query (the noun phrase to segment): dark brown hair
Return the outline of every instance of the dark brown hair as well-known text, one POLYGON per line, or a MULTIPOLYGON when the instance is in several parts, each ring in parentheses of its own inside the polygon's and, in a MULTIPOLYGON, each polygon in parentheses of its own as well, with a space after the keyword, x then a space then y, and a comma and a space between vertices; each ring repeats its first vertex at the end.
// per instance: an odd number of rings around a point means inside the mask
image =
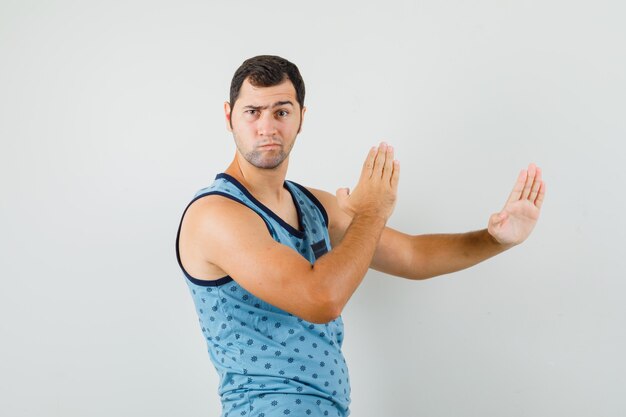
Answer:
POLYGON ((230 99, 231 113, 237 99, 244 80, 249 79, 249 82, 256 87, 269 87, 277 85, 281 83, 288 78, 293 85, 296 91, 296 98, 301 110, 304 105, 305 89, 304 82, 296 65, 285 59, 278 56, 265 55, 261 55, 246 59, 236 71, 231 82, 230 93, 230 99))

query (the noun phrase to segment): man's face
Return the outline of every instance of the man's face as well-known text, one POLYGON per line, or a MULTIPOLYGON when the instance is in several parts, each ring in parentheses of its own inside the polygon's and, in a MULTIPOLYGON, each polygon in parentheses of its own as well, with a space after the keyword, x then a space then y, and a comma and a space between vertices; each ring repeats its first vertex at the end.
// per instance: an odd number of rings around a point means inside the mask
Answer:
POLYGON ((296 93, 292 83, 288 79, 275 86, 269 87, 255 87, 246 79, 243 83, 232 111, 229 103, 225 103, 224 107, 228 130, 232 132, 239 152, 249 163, 258 168, 271 169, 278 167, 289 155, 301 126, 305 108, 301 110, 296 98, 296 93))

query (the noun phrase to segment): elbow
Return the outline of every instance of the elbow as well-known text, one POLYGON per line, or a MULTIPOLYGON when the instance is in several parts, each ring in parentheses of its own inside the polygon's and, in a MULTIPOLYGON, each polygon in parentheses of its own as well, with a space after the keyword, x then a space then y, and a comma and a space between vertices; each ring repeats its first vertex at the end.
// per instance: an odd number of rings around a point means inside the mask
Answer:
POLYGON ((404 278, 415 281, 420 281, 432 278, 437 276, 436 274, 430 273, 428 273, 428 271, 419 270, 421 271, 413 271, 409 274, 408 274, 402 278, 404 278))
POLYGON ((316 324, 325 324, 338 318, 341 314, 344 305, 333 297, 326 295, 319 294, 319 292, 309 299, 314 300, 310 305, 309 312, 305 315, 308 317, 301 317, 309 322, 316 324))
POLYGON ((326 308, 322 309, 309 320, 311 323, 318 324, 325 324, 330 322, 338 318, 341 314, 341 309, 334 307, 326 308))
POLYGON ((307 321, 314 324, 326 324, 336 319, 340 316, 340 313, 331 312, 327 311, 321 311, 312 315, 308 319, 304 319, 307 321))
POLYGON ((326 315, 324 323, 327 323, 336 319, 341 315, 345 303, 340 300, 331 299, 328 303, 326 310, 327 315, 326 315))

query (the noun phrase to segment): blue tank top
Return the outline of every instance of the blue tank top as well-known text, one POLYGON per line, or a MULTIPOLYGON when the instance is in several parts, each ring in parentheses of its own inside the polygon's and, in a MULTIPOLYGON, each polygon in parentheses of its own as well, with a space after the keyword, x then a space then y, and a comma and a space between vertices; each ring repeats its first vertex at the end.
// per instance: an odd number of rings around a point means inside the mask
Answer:
MULTIPOLYGON (((176 245, 177 257, 193 299, 210 358, 220 377, 218 392, 222 403, 222 417, 333 416, 349 416, 350 390, 348 370, 341 349, 343 338, 343 322, 341 317, 324 324, 311 323, 276 307, 256 297, 237 283, 237 277, 227 276, 213 281, 199 280, 189 275, 182 266, 178 248, 179 226, 176 245)), ((245 205, 262 217, 273 239, 294 249, 312 263, 330 249, 327 214, 319 201, 306 188, 287 180, 283 186, 290 192, 297 210, 300 230, 293 228, 255 198, 236 179, 225 173, 217 175, 212 185, 199 191, 187 207, 184 214, 193 202, 208 195, 220 195, 245 205)))

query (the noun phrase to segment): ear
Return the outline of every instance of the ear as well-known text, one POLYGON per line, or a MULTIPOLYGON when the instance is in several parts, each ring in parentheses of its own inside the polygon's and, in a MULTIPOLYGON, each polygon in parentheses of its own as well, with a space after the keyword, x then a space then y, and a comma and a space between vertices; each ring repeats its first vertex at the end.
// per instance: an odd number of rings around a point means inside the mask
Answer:
POLYGON ((224 102, 224 109, 226 124, 227 130, 232 133, 232 129, 231 110, 232 110, 229 102, 224 102))
POLYGON ((306 112, 306 106, 303 106, 303 107, 301 111, 301 117, 300 124, 298 130, 298 134, 301 132, 302 128, 303 121, 305 112, 306 112))

